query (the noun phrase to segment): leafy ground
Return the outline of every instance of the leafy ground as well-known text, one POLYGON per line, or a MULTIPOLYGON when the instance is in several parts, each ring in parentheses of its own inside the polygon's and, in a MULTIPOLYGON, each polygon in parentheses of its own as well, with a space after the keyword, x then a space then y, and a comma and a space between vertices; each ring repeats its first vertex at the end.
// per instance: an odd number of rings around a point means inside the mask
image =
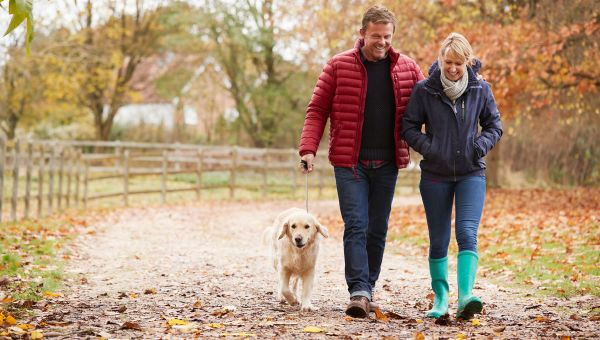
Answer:
MULTIPOLYGON (((75 242, 58 241, 44 257, 67 257, 64 271, 65 285, 61 291, 52 293, 51 286, 40 285, 35 272, 25 271, 37 258, 25 256, 33 251, 7 248, 6 236, 30 234, 21 230, 3 230, 3 253, 20 254, 19 273, 3 270, 0 287, 4 300, 0 308, 0 337, 91 338, 237 337, 306 338, 335 336, 345 338, 460 338, 483 337, 524 338, 593 338, 599 336, 600 300, 596 292, 598 275, 593 264, 579 261, 585 255, 598 257, 598 225, 596 193, 588 188, 562 192, 528 191, 492 191, 488 197, 480 240, 483 268, 475 289, 485 302, 484 314, 475 321, 460 322, 450 318, 444 325, 422 318, 431 303, 423 229, 424 225, 419 196, 399 196, 393 212, 390 240, 376 297, 384 313, 366 320, 350 320, 343 313, 347 298, 343 276, 343 260, 337 202, 312 202, 311 209, 332 230, 332 237, 325 242, 321 258, 319 285, 313 303, 320 308, 318 312, 300 313, 296 308, 278 304, 274 297, 276 277, 268 262, 268 253, 259 240, 262 230, 270 225, 277 213, 290 206, 303 206, 303 202, 293 201, 264 202, 232 201, 209 202, 167 206, 151 206, 100 212, 81 221, 63 217, 63 231, 47 231, 45 239, 64 240, 76 231, 80 234, 75 242), (537 268, 546 265, 545 258, 570 262, 579 276, 574 280, 568 266, 554 271, 537 268), (26 295, 17 295, 14 286, 21 281, 38 282, 26 295), (558 278, 561 270, 563 283, 540 277, 539 273, 549 272, 558 278), (547 247, 551 240, 561 246, 547 247)), ((451 311, 455 308, 455 278, 451 275, 451 311)), ((41 229, 34 229, 30 235, 39 235, 41 229)))

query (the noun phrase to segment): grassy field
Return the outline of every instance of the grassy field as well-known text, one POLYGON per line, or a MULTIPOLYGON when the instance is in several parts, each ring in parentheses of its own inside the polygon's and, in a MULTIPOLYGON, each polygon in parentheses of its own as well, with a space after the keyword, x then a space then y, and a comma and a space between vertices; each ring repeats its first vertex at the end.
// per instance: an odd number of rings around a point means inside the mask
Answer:
MULTIPOLYGON (((519 288, 532 289, 539 293, 565 297, 588 294, 600 296, 600 205, 600 190, 592 188, 577 188, 560 190, 489 190, 479 231, 478 244, 481 268, 479 275, 489 278, 499 283, 519 288)), ((428 242, 427 229, 423 208, 418 206, 394 209, 392 213, 389 240, 394 245, 393 249, 404 254, 416 254, 427 257, 428 253, 428 242)), ((449 254, 453 257, 457 252, 456 242, 453 234, 449 254)))

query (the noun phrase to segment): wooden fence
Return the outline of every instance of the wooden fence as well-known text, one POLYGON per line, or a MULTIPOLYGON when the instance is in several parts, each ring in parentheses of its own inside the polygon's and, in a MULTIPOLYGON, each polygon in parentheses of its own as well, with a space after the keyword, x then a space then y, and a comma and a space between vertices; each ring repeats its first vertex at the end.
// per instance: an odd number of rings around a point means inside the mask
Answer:
MULTIPOLYGON (((123 205, 128 205, 132 195, 160 195, 160 201, 164 203, 170 193, 194 192, 196 199, 201 199, 204 192, 219 189, 228 191, 227 195, 233 199, 240 190, 252 191, 262 197, 270 197, 281 191, 294 198, 304 182, 303 176, 298 170, 299 158, 295 149, 260 149, 252 148, 128 142, 62 141, 6 141, 0 138, 0 212, 5 211, 12 221, 49 215, 67 208, 83 208, 102 199, 121 199, 123 205), (142 177, 149 182, 136 189, 135 180, 142 177), (210 176, 220 176, 221 180, 206 180, 210 176), (172 181, 173 176, 180 176, 180 181, 172 181), (10 203, 9 209, 3 209, 6 203, 10 203)), ((311 188, 320 198, 324 190, 335 188, 332 167, 328 164, 325 151, 317 155, 315 172, 310 175, 311 188)), ((398 186, 410 187, 415 192, 418 179, 418 168, 411 163, 410 167, 400 172, 398 186)))

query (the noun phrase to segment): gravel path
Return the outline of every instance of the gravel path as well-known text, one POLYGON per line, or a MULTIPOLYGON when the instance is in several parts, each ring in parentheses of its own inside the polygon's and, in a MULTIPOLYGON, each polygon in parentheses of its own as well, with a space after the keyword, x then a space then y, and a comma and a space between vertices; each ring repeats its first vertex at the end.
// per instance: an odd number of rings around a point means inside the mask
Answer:
MULTIPOLYGON (((341 234, 335 233, 323 243, 318 281, 312 303, 321 309, 315 312, 300 313, 298 308, 279 304, 275 298, 276 276, 268 260, 268 249, 260 243, 262 230, 269 226, 280 211, 292 206, 303 207, 303 202, 280 201, 276 202, 209 202, 180 205, 122 209, 97 220, 86 234, 76 241, 73 250, 75 254, 66 269, 70 275, 63 297, 53 300, 35 319, 36 323, 46 322, 45 338, 126 338, 135 339, 255 336, 259 338, 322 338, 335 336, 347 338, 459 338, 560 338, 565 335, 574 338, 600 337, 597 321, 572 319, 553 308, 559 301, 550 299, 543 301, 505 290, 479 279, 474 291, 485 301, 484 315, 479 316, 479 325, 450 319, 448 325, 439 325, 423 317, 430 304, 428 297, 430 291, 426 259, 407 259, 390 246, 386 252, 378 291, 375 296, 389 320, 378 320, 373 313, 369 319, 357 320, 346 318, 343 311, 348 299, 344 281, 341 234), (309 333, 304 329, 309 326, 317 327, 320 333, 309 333)), ((337 202, 311 202, 311 211, 317 215, 339 214, 337 202)), ((394 204, 420 204, 418 197, 405 197, 394 204)), ((589 298, 571 301, 573 305, 590 303, 589 298)), ((451 294, 451 311, 455 308, 456 293, 451 294)), ((451 277, 451 291, 456 292, 455 278, 451 277)))

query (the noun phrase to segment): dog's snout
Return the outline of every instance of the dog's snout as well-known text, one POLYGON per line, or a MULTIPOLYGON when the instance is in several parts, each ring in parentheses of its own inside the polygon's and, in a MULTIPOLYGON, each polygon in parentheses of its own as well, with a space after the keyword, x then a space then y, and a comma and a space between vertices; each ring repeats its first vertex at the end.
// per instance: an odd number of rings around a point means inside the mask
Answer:
POLYGON ((302 242, 302 237, 298 236, 294 238, 295 242, 299 244, 302 242))

